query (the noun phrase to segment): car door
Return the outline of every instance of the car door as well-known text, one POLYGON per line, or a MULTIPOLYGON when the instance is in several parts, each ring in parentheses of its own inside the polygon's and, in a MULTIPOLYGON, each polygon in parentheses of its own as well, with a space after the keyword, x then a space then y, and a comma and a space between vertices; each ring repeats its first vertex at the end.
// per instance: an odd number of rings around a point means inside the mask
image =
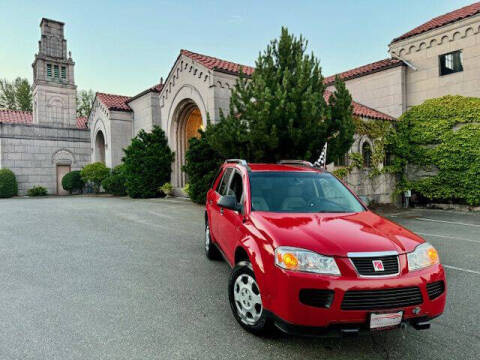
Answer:
MULTIPOLYGON (((242 212, 229 209, 223 209, 222 221, 220 223, 220 229, 222 242, 221 246, 228 261, 232 264, 234 264, 235 248, 236 244, 239 239, 241 232, 240 226, 243 226, 243 216, 242 212)), ((226 192, 227 195, 234 195, 238 203, 244 205, 244 184, 241 172, 237 169, 235 169, 232 174, 229 181, 226 192)))
POLYGON ((217 203, 221 196, 225 194, 227 190, 227 187, 233 170, 231 167, 225 169, 221 179, 214 190, 210 194, 208 200, 208 205, 210 209, 210 231, 212 236, 216 243, 222 247, 221 235, 220 225, 223 220, 223 214, 221 214, 221 210, 217 204, 217 203))

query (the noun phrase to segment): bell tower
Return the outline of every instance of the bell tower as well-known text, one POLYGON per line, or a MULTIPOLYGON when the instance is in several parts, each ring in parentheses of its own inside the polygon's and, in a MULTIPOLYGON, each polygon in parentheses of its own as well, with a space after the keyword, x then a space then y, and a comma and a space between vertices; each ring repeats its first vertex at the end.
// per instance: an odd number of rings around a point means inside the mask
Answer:
POLYGON ((71 53, 67 53, 67 42, 64 36, 64 23, 57 21, 44 18, 40 22, 41 34, 41 39, 39 42, 39 49, 32 64, 33 70, 33 124, 48 125, 58 127, 76 127, 76 86, 74 80, 74 63, 71 57, 71 53))

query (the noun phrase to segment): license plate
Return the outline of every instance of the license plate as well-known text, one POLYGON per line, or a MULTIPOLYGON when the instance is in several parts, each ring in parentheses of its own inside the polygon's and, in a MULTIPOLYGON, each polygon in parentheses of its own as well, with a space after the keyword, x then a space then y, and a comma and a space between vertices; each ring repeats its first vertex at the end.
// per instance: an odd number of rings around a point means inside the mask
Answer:
POLYGON ((379 329, 395 327, 401 324, 403 315, 403 311, 392 313, 370 313, 370 329, 379 329))

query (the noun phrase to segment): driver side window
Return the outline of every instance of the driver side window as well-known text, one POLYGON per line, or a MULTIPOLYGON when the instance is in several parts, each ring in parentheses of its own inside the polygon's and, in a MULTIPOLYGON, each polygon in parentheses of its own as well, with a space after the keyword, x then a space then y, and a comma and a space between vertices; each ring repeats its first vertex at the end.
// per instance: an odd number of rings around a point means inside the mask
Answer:
POLYGON ((243 194, 243 184, 241 174, 236 171, 235 171, 229 186, 228 189, 227 195, 234 195, 236 199, 237 203, 241 203, 243 194))
POLYGON ((222 196, 226 194, 227 187, 231 174, 233 170, 232 168, 227 168, 224 173, 221 180, 218 185, 216 189, 217 192, 222 196))

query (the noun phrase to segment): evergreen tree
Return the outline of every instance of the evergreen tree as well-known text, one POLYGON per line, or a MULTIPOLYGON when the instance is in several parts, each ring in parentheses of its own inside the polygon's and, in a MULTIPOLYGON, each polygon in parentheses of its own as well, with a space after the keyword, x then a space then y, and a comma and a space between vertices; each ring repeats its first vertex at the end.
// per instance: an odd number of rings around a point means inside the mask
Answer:
POLYGON ((331 95, 328 100, 330 112, 326 122, 327 128, 327 139, 328 143, 327 160, 327 164, 345 155, 351 147, 355 130, 355 126, 353 120, 353 113, 352 98, 343 81, 337 76, 335 80, 335 90, 331 95))
POLYGON ((158 196, 160 186, 170 181, 171 169, 171 165, 174 159, 174 154, 169 148, 167 139, 163 130, 159 126, 155 126, 151 132, 140 130, 137 136, 133 138, 131 143, 124 151, 125 155, 123 161, 125 165, 124 170, 127 194, 131 197, 136 198, 146 198, 158 196))

